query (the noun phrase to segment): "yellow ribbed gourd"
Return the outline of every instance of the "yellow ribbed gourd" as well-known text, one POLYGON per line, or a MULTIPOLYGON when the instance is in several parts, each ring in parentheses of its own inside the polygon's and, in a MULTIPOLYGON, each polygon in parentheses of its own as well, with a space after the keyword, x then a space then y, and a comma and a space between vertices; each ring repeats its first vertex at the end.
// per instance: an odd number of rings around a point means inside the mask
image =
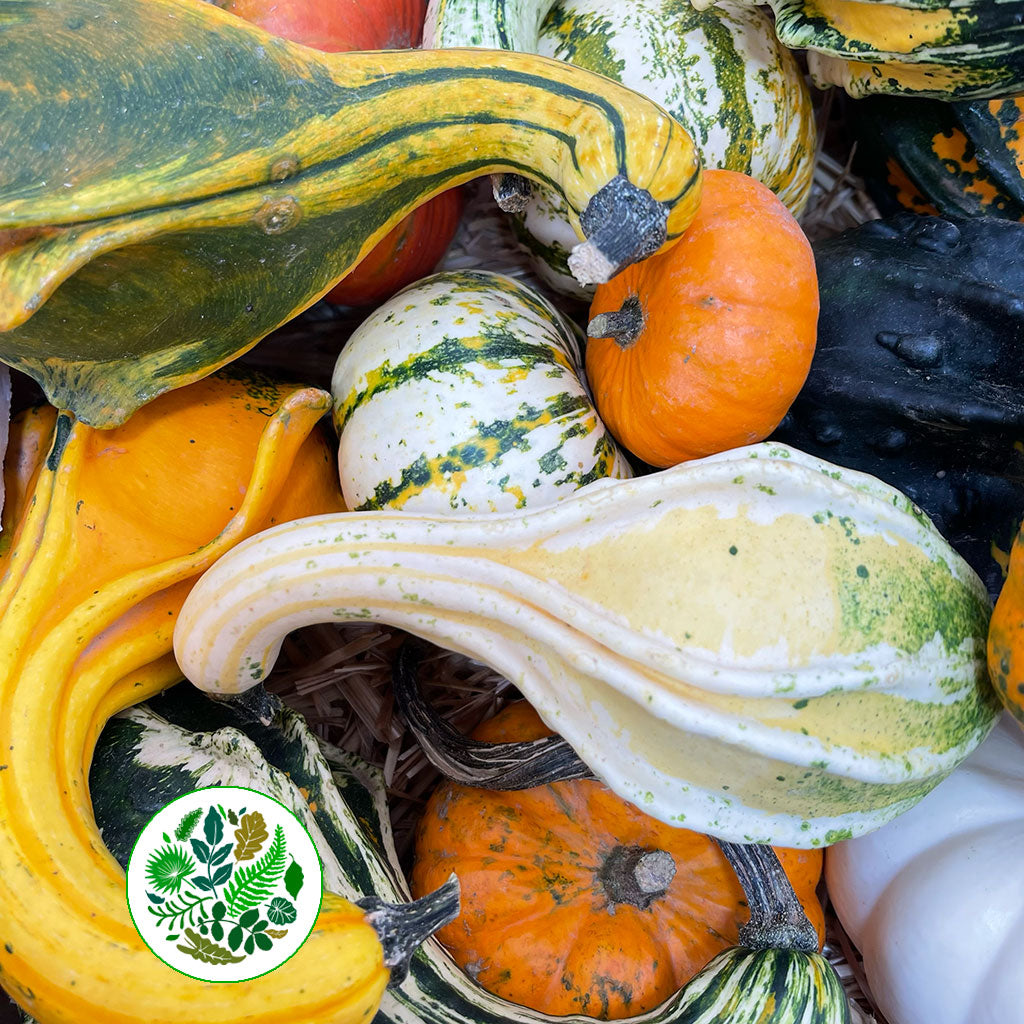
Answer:
POLYGON ((605 783, 654 817, 734 841, 812 848, 875 828, 915 803, 979 743, 995 721, 998 705, 987 679, 984 646, 990 607, 983 583, 905 496, 879 481, 780 446, 762 444, 691 462, 635 480, 599 480, 547 507, 512 514, 436 517, 386 512, 318 517, 266 531, 225 556, 201 579, 186 601, 175 634, 175 652, 186 676, 208 691, 239 693, 264 676, 287 632, 314 621, 363 620, 387 622, 484 661, 508 677, 605 783))
POLYGON ((154 694, 182 677, 170 653, 173 626, 184 598, 197 575, 244 536, 279 521, 342 508, 330 449, 312 428, 330 406, 330 395, 314 389, 219 375, 156 400, 116 431, 98 432, 48 408, 17 422, 7 467, 8 503, 4 510, 4 537, 13 537, 0 563, 0 827, 0 984, 40 1024, 225 1024, 229 1022, 351 1024, 370 1019, 389 977, 379 938, 360 908, 327 892, 314 932, 287 966, 254 981, 228 985, 205 984, 172 971, 147 948, 129 918, 123 871, 104 846, 95 824, 88 789, 88 771, 97 737, 109 716, 154 694))

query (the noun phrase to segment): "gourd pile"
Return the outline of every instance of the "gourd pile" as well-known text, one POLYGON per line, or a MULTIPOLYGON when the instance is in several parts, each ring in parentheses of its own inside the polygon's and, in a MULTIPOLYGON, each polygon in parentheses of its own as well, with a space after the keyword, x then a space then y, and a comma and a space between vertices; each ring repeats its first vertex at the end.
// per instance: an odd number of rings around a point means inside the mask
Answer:
POLYGON ((1024 875, 1012 869, 1024 768, 1024 370, 1024 158, 1020 144, 1024 3, 748 0, 396 0, 267 4, 259 0, 0 0, 0 355, 22 396, 4 462, 0 590, 0 987, 37 1024, 285 1024, 471 1024, 641 1018, 650 1024, 845 1024, 858 1016, 824 951, 826 893, 861 954, 873 1003, 891 1024, 1024 1023, 1024 985, 1011 942, 1024 875), (313 933, 292 960, 254 980, 217 986, 177 973, 148 950, 127 911, 124 866, 145 823, 175 797, 211 785, 249 786, 281 801, 306 825, 323 862, 325 894, 313 933), (381 770, 330 744, 264 686, 288 634, 304 626, 373 621, 409 634, 393 664, 393 702, 443 780, 421 812, 411 863, 396 851, 381 770), (810 88, 829 89, 870 190, 887 217, 812 244, 802 230, 824 118, 810 88), (319 300, 360 311, 321 387, 291 384, 230 363, 319 300), (488 665, 522 697, 465 737, 421 693, 424 641, 488 665), (522 251, 514 276, 474 267, 433 273, 463 216, 463 184, 487 177, 522 251))

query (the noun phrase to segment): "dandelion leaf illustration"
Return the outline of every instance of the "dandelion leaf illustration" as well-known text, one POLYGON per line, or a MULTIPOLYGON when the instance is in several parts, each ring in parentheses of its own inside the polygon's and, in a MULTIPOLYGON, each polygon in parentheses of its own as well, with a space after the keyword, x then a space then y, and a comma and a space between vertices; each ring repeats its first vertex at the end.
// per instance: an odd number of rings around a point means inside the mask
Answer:
POLYGON ((239 826, 234 832, 237 843, 234 855, 237 862, 252 860, 269 837, 263 816, 258 812, 254 811, 244 815, 239 826))
POLYGON ((146 864, 146 880, 151 887, 161 893, 173 894, 179 891, 184 880, 196 867, 196 862, 182 846, 168 845, 153 852, 146 864))
POLYGON ((237 918, 241 912, 257 907, 268 900, 284 872, 286 861, 286 849, 284 829, 278 824, 271 845, 259 860, 238 869, 231 881, 224 891, 224 900, 227 905, 229 917, 237 918))
POLYGON ((202 815, 202 808, 195 808, 184 816, 174 832, 175 838, 183 842, 191 836, 202 815))
POLYGON ((302 868, 293 858, 292 862, 285 874, 284 878, 284 882, 286 890, 293 900, 297 898, 297 896, 303 885, 304 878, 302 868))
POLYGON ((190 928, 186 928, 184 933, 192 945, 178 945, 176 949, 200 961, 215 965, 240 962, 246 958, 243 956, 235 956, 230 950, 218 945, 213 941, 202 936, 190 928))

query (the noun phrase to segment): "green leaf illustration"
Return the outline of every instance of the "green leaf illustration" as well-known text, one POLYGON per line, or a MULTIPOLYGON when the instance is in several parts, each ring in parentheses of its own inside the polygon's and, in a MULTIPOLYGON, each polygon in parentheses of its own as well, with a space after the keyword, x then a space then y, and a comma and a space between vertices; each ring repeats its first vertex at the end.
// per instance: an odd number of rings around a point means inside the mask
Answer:
POLYGON ((202 808, 195 808, 184 816, 175 830, 175 837, 180 841, 185 841, 191 836, 202 815, 202 808))
POLYGON ((201 908, 203 903, 210 899, 210 896, 202 896, 192 899, 196 894, 187 891, 179 897, 179 901, 167 901, 161 906, 148 908, 150 914, 155 916, 157 927, 167 922, 169 931, 175 927, 183 927, 187 918, 190 924, 195 924, 197 912, 202 917, 201 908))
POLYGON ((190 841, 195 855, 198 861, 205 864, 209 862, 211 854, 210 848, 207 844, 193 837, 190 841))
POLYGON ((241 915, 239 919, 239 924, 244 928, 251 928, 258 919, 259 917, 259 909, 250 909, 241 915))
POLYGON ((224 935, 224 928, 220 921, 214 921, 210 926, 210 933, 212 938, 218 942, 222 940, 224 935))
POLYGON ((297 912, 295 906, 290 902, 281 897, 275 897, 271 902, 267 910, 267 916, 271 922, 278 925, 289 924, 295 921, 297 916, 297 912))
POLYGON ((204 832, 211 849, 219 844, 223 838, 223 818, 214 807, 211 806, 204 822, 204 832))
POLYGON ((254 936, 251 935, 245 939, 244 947, 243 947, 246 954, 251 954, 254 952, 255 946, 254 936))
POLYGON ((269 837, 264 818, 259 812, 255 811, 242 816, 239 828, 235 830, 235 836, 237 843, 234 856, 237 861, 243 861, 252 860, 269 837))
POLYGON ((229 823, 233 826, 238 825, 239 822, 236 814, 232 809, 228 809, 227 815, 229 823))
POLYGON ((241 927, 236 925, 228 935, 228 944, 231 950, 234 951, 238 949, 242 942, 244 932, 241 927))
POLYGON ((279 824, 275 830, 274 840, 263 856, 252 864, 239 868, 225 890, 224 897, 228 907, 228 916, 237 917, 240 912, 257 907, 268 899, 279 881, 285 869, 286 848, 284 830, 279 824))
POLYGON ((167 846, 152 853, 146 865, 146 880, 152 888, 163 893, 177 893, 186 877, 196 868, 196 863, 182 846, 167 846))
POLYGON ((286 937, 288 933, 288 929, 271 929, 266 929, 266 934, 276 939, 286 937))
POLYGON ((285 874, 284 879, 284 883, 286 890, 293 900, 297 898, 297 896, 303 885, 304 877, 301 866, 293 859, 291 864, 285 874))
POLYGON ((265 933, 256 933, 253 937, 256 946, 262 950, 267 951, 272 948, 272 939, 265 933))
POLYGON ((199 961, 215 965, 241 962, 246 957, 236 956, 229 950, 218 945, 211 939, 207 939, 191 929, 185 928, 185 935, 192 944, 191 946, 179 945, 175 948, 199 961))
POLYGON ((223 902, 219 901, 212 906, 211 911, 212 917, 216 920, 222 920, 226 915, 226 906, 223 902))
POLYGON ((215 886, 221 885, 229 879, 234 869, 234 863, 228 863, 219 868, 212 876, 212 881, 215 886))
POLYGON ((214 852, 210 860, 210 864, 214 866, 224 861, 230 853, 234 844, 229 841, 214 852))

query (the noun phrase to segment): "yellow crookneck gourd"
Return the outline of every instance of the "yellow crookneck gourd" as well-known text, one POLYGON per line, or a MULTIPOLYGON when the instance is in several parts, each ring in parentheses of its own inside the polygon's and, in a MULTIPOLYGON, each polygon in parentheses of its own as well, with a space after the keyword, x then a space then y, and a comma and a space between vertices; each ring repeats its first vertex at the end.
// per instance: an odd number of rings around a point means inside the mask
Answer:
POLYGON ((244 537, 276 522, 343 508, 330 449, 313 427, 330 406, 330 396, 319 390, 221 374, 158 399, 113 432, 95 431, 46 406, 16 420, 6 469, 5 550, 0 557, 0 803, 0 984, 39 1024, 177 1024, 181 1022, 343 1022, 369 1020, 389 977, 380 939, 361 908, 326 892, 316 930, 285 968, 246 984, 210 985, 179 975, 149 952, 128 916, 123 871, 104 846, 93 818, 87 775, 97 737, 109 716, 181 679, 171 653, 172 632, 182 603, 198 574, 244 537))
POLYGON ((114 426, 156 393, 193 381, 233 358, 327 292, 409 212, 443 190, 494 171, 525 174, 564 196, 573 226, 586 238, 573 256, 574 274, 594 283, 673 242, 692 220, 700 199, 700 163, 690 136, 664 109, 615 82, 559 61, 519 53, 467 50, 322 53, 276 38, 210 4, 188 0, 0 0, 0 358, 37 378, 51 402, 95 426, 114 426))

